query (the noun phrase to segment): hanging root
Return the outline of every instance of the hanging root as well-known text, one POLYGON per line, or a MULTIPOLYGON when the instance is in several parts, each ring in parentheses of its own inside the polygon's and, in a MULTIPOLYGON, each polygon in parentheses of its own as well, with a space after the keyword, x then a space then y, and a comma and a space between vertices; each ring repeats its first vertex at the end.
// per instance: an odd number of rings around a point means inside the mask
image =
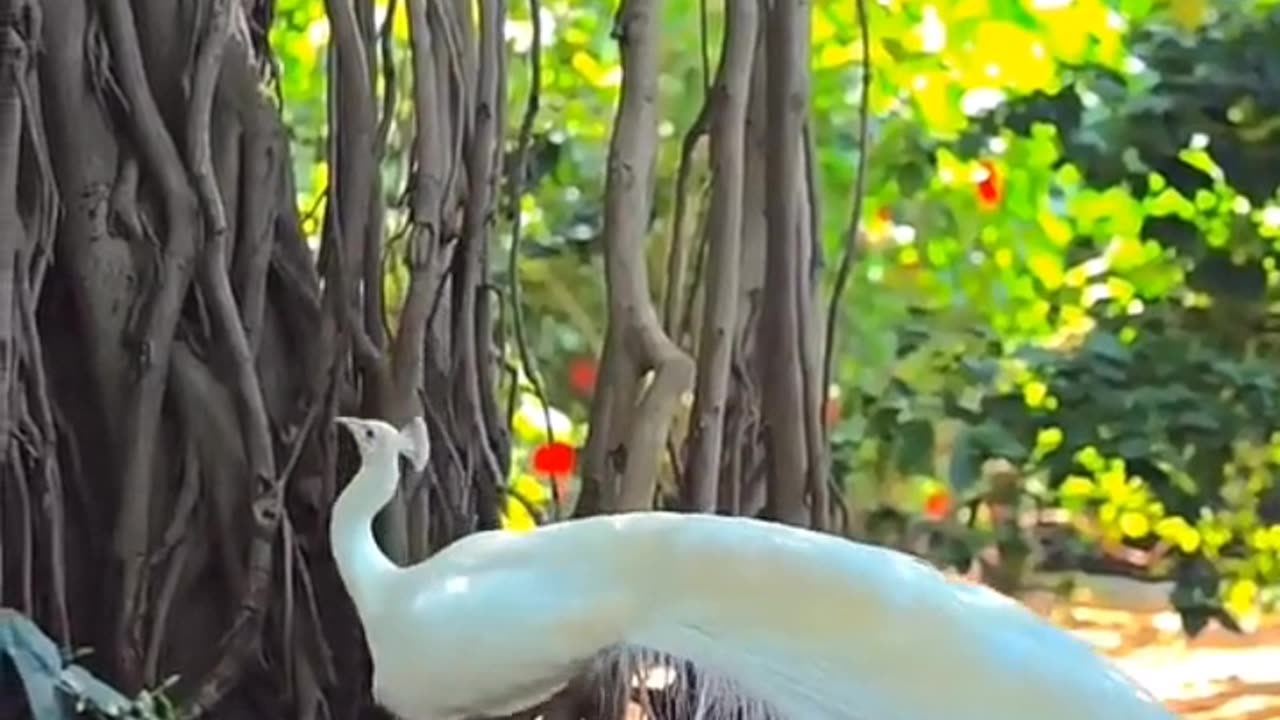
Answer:
POLYGON ((784 720, 783 716, 765 701, 752 696, 735 681, 668 654, 639 647, 623 645, 611 648, 598 655, 592 662, 589 673, 597 682, 599 707, 615 707, 624 698, 635 698, 649 720, 784 720))

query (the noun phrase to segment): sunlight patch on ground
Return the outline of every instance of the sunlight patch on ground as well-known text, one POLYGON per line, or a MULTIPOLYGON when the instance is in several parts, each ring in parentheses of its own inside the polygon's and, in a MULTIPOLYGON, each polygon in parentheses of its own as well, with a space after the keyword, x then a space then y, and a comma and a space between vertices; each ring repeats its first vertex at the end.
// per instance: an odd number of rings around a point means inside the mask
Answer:
POLYGON ((1176 614, 1168 611, 1127 611, 1112 607, 1060 606, 1051 615, 1059 625, 1095 646, 1172 709, 1189 720, 1280 720, 1280 619, 1271 619, 1250 635, 1237 635, 1213 625, 1192 641, 1181 635, 1176 614))

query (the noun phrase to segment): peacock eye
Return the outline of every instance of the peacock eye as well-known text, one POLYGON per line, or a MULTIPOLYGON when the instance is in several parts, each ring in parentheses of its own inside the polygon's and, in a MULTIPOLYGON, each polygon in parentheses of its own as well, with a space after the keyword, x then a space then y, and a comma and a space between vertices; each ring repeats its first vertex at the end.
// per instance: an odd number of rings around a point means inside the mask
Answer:
POLYGON ((366 429, 364 434, 366 439, 370 439, 369 440, 373 439, 374 435, 373 431, 370 429, 366 429))

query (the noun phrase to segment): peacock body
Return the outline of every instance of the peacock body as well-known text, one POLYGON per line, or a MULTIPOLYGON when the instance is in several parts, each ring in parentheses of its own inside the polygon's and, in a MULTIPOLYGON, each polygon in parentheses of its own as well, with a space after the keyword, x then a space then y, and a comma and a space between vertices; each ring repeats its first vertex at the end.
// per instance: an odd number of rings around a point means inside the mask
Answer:
POLYGON ((1174 715, 1089 646, 1046 622, 1016 602, 984 587, 954 583, 932 567, 902 552, 749 518, 647 512, 567 521, 524 533, 493 531, 470 535, 416 566, 396 567, 378 549, 371 532, 372 516, 389 500, 398 479, 397 454, 425 458, 425 439, 376 421, 346 420, 358 442, 366 425, 377 430, 363 451, 365 464, 334 507, 333 550, 364 627, 374 666, 373 693, 378 702, 407 720, 455 720, 512 713, 539 704, 601 658, 635 664, 657 656, 679 658, 697 668, 709 716, 803 720, 1170 720, 1174 715))

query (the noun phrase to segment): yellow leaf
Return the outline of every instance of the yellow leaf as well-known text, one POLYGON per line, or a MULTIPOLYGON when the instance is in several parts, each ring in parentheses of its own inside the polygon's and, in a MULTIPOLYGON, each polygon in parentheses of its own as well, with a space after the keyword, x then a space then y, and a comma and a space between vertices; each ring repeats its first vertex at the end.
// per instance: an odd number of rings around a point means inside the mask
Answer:
MULTIPOLYGON (((925 125, 932 128, 935 133, 947 134, 958 131, 967 121, 953 96, 952 88, 945 77, 940 74, 935 75, 921 74, 913 78, 910 85, 911 93, 925 125)), ((942 175, 943 167, 939 166, 939 174, 942 175)))
POLYGON ((1013 266, 1015 258, 1011 248, 998 248, 994 254, 993 259, 995 265, 1002 270, 1008 270, 1013 266))
POLYGON ((1151 524, 1147 517, 1141 513, 1133 511, 1127 511, 1122 513, 1119 519, 1119 523, 1121 531, 1126 537, 1133 539, 1140 539, 1148 535, 1151 530, 1151 524))
POLYGON ((1155 524, 1155 532, 1161 539, 1170 542, 1176 542, 1177 537, 1181 534, 1188 525, 1185 519, 1179 516, 1172 516, 1164 518, 1155 524))
POLYGON ((502 519, 502 525, 504 529, 516 532, 527 532, 536 529, 537 525, 535 520, 522 503, 514 497, 508 497, 505 510, 502 519))
POLYGON ((1188 524, 1184 518, 1177 516, 1173 516, 1162 519, 1154 527, 1156 535, 1166 542, 1175 544, 1184 552, 1190 554, 1196 552, 1201 546, 1202 539, 1198 530, 1188 524))
POLYGON ((921 260, 920 252, 917 248, 908 246, 902 249, 899 254, 899 264, 905 267, 914 267, 919 265, 921 260))
POLYGON ((860 55, 858 47, 852 43, 829 43, 822 46, 816 54, 813 66, 815 70, 826 70, 838 68, 858 62, 860 55))
POLYGON ((513 431, 517 438, 523 442, 531 444, 545 442, 548 438, 546 426, 546 415, 550 415, 551 427, 558 441, 562 441, 570 437, 574 428, 572 420, 561 411, 553 407, 549 408, 549 413, 544 413, 541 402, 532 393, 522 393, 513 420, 513 431))
POLYGON ((1227 593, 1224 605, 1226 610, 1234 617, 1250 616, 1256 609, 1259 592, 1259 586, 1254 580, 1243 578, 1233 583, 1227 593))
POLYGON ((1106 470, 1098 475, 1099 485, 1106 496, 1113 501, 1121 501, 1131 493, 1126 472, 1123 465, 1111 464, 1106 470))
POLYGON ((1076 461, 1087 470, 1093 473, 1098 473, 1102 471, 1105 466, 1105 460, 1095 446, 1089 445, 1078 451, 1075 457, 1076 461))
POLYGON ((1188 32, 1194 32, 1203 26, 1209 19, 1209 0, 1170 0, 1169 7, 1171 17, 1176 25, 1188 32))
POLYGON ((591 44, 593 37, 591 34, 580 27, 570 25, 561 32, 560 37, 564 43, 570 46, 586 46, 591 44))
POLYGON ((598 88, 616 87, 621 84, 621 67, 616 65, 611 67, 600 64, 592 55, 580 49, 571 56, 571 66, 578 72, 590 83, 598 88))
POLYGON ((408 14, 406 9, 407 3, 398 3, 396 7, 392 22, 392 34, 394 39, 402 43, 409 43, 409 21, 408 14))
POLYGON ((1038 381, 1032 381, 1023 386, 1023 395, 1026 406, 1033 409, 1042 407, 1048 394, 1048 388, 1045 383, 1038 381))
POLYGON ((1089 478, 1078 475, 1071 475, 1066 478, 1061 485, 1059 490, 1060 494, 1064 497, 1082 498, 1092 496, 1096 490, 1094 482, 1089 478))
POLYGON ((1040 36, 1011 22, 997 21, 985 21, 978 26, 972 42, 976 48, 982 48, 981 53, 974 53, 969 59, 975 66, 973 70, 977 78, 985 78, 991 66, 998 68, 1002 80, 1008 85, 1023 91, 1031 91, 1045 86, 1053 81, 1056 69, 1052 57, 1042 43, 1040 36))
POLYGON ((813 14, 812 23, 811 40, 812 46, 817 47, 835 38, 837 34, 837 29, 830 16, 831 9, 816 8, 813 14))
POLYGON ((1210 525, 1201 529, 1201 533, 1204 544, 1215 552, 1223 547, 1231 540, 1233 535, 1232 531, 1228 528, 1217 525, 1210 525))
POLYGON ((552 497, 548 487, 534 476, 527 473, 523 473, 511 484, 510 491, 531 504, 539 508, 549 502, 552 497))
POLYGON ((1193 553, 1201 547, 1201 535, 1196 529, 1188 526, 1177 536, 1176 541, 1182 551, 1189 554, 1193 553))
POLYGON ((1255 563, 1259 574, 1263 577, 1269 579, 1274 579, 1274 575, 1276 568, 1276 557, 1271 554, 1261 554, 1256 557, 1255 563))
POLYGON ((1035 454, 1042 457, 1058 449, 1062 444, 1064 440, 1064 434, 1060 427, 1048 427, 1040 430, 1037 434, 1035 446, 1035 454))
POLYGON ((1034 253, 1028 259, 1028 268, 1041 282, 1047 290, 1052 291, 1061 288, 1064 282, 1064 273, 1061 260, 1059 256, 1042 253, 1034 253))

